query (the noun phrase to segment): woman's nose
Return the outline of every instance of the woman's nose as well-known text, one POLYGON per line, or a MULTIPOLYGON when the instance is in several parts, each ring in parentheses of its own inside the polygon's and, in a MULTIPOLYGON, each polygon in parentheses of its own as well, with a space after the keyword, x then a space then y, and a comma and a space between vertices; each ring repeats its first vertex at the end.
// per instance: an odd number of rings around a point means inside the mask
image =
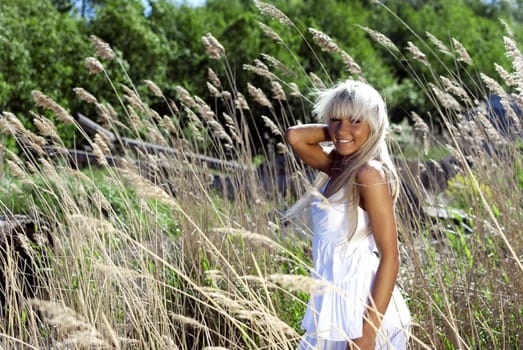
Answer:
POLYGON ((350 121, 346 119, 342 119, 341 122, 340 124, 339 122, 339 130, 348 131, 350 130, 351 125, 350 121))

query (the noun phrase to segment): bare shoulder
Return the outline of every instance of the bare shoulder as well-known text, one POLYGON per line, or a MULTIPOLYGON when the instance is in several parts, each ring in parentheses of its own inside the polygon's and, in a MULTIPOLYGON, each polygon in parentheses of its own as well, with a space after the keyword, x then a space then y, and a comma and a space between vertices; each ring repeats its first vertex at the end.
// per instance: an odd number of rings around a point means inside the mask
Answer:
POLYGON ((356 178, 357 183, 364 186, 371 186, 381 184, 385 184, 387 181, 386 171, 384 165, 380 162, 375 160, 371 160, 365 164, 358 170, 356 178))

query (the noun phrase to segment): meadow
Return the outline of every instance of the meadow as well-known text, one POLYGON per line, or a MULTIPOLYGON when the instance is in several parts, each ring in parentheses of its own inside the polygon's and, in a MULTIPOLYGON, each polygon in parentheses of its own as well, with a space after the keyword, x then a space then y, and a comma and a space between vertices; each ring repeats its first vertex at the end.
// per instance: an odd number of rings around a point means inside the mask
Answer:
MULTIPOLYGON (((311 90, 332 84, 304 68, 297 73, 309 79, 310 91, 300 91, 279 59, 261 52, 261 59, 242 66, 253 74, 253 83, 248 86, 249 97, 236 88, 226 49, 211 33, 202 38, 202 49, 223 68, 219 71, 208 68, 208 96, 195 96, 183 86, 177 86, 177 100, 170 100, 153 81, 146 81, 149 91, 140 91, 130 79, 126 85, 111 85, 121 104, 112 107, 81 87, 76 88, 77 97, 97 110, 96 120, 105 128, 89 134, 70 113, 42 91, 32 92, 39 112, 30 112, 36 129, 25 128, 16 115, 4 110, 0 119, 1 138, 16 138, 19 152, 1 146, 0 215, 25 214, 34 219, 36 229, 51 231, 53 245, 24 243, 33 260, 37 285, 33 296, 26 298, 17 254, 8 245, 4 260, 5 281, 0 336, 0 349, 294 349, 301 337, 300 323, 310 291, 320 286, 309 277, 311 236, 305 212, 301 221, 281 222, 284 211, 311 187, 311 172, 290 153, 283 136, 288 126, 312 120, 294 105, 311 106, 311 90), (65 124, 78 129, 96 160, 79 169, 67 160, 65 147, 56 126, 65 124), (123 137, 180 151, 175 153, 125 147, 123 137), (257 129, 251 120, 262 117, 270 133, 257 129), (266 106, 267 115, 253 116, 251 105, 266 106), (254 84, 262 78, 272 89, 263 91, 254 84), (201 156, 224 160, 215 165, 201 156), (253 140, 267 141, 261 151, 253 140), (169 110, 162 116, 152 105, 169 110)), ((418 87, 431 101, 443 128, 437 130, 417 114, 410 114, 411 124, 393 125, 390 135, 391 150, 409 193, 402 193, 397 208, 402 264, 398 283, 408 302, 413 318, 410 349, 523 349, 523 159, 519 110, 523 110, 523 58, 508 27, 504 42, 513 70, 509 72, 498 66, 498 80, 477 71, 475 87, 462 85, 461 68, 475 65, 464 47, 453 37, 450 46, 426 32, 426 47, 399 48, 382 33, 363 27, 371 39, 404 63, 418 87), (453 175, 440 189, 427 189, 421 178, 428 165, 442 173, 441 161, 452 157, 453 175), (503 131, 488 118, 489 111, 482 102, 491 94, 499 95, 511 127, 503 131), (431 81, 419 75, 419 67, 430 70, 430 59, 451 54, 455 63, 446 76, 431 75, 431 81), (426 215, 429 207, 446 215, 426 215)), ((324 50, 346 62, 347 76, 365 80, 365 72, 330 36, 313 27, 301 37, 309 43, 311 54, 324 50)), ((119 60, 109 45, 93 35, 93 56, 86 58, 84 68, 112 82, 106 63, 119 60)), ((255 1, 261 13, 297 30, 292 20, 272 5, 255 1)), ((261 23, 264 34, 286 47, 285 42, 271 26, 261 23)))

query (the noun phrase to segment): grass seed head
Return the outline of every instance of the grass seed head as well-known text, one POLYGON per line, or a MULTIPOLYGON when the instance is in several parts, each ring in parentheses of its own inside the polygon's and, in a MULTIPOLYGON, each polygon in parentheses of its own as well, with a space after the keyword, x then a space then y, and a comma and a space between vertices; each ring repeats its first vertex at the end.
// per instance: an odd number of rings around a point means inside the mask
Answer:
POLYGON ((290 95, 294 97, 302 97, 302 94, 297 84, 293 82, 292 81, 289 85, 290 89, 291 87, 291 91, 290 95))
POLYGON ((37 90, 33 90, 31 93, 34 101, 37 105, 44 108, 52 111, 58 119, 67 124, 74 122, 74 119, 65 109, 52 99, 41 92, 37 90))
POLYGON ((224 48, 219 42, 211 33, 207 33, 206 35, 202 37, 202 40, 204 44, 206 50, 209 56, 214 59, 218 59, 224 55, 225 55, 225 50, 224 48))
POLYGON ((502 24, 504 26, 505 30, 510 38, 514 38, 515 37, 511 27, 504 19, 499 19, 499 20, 502 24))
POLYGON ((393 41, 388 38, 387 36, 382 33, 367 27, 363 27, 359 27, 364 30, 371 38, 379 44, 393 52, 400 52, 399 48, 395 45, 393 41))
POLYGON ((271 17, 271 18, 276 19, 281 23, 285 25, 294 26, 294 23, 281 11, 274 6, 270 4, 257 0, 255 0, 254 3, 257 8, 264 14, 271 17))
POLYGON ((261 30, 270 38, 278 43, 282 43, 283 41, 281 37, 270 27, 261 22, 258 22, 258 24, 261 30))
POLYGON ((430 64, 427 59, 425 54, 413 43, 410 41, 408 41, 407 49, 412 55, 414 59, 428 67, 430 67, 430 64))
POLYGON ((459 97, 466 105, 470 106, 474 105, 469 95, 465 90, 462 85, 455 81, 450 79, 443 76, 441 76, 440 79, 443 84, 445 91, 449 92, 455 96, 459 97))
POLYGON ((186 325, 197 328, 203 329, 207 329, 207 327, 203 324, 194 318, 179 314, 175 313, 170 313, 169 316, 174 320, 186 325))
POLYGON ((452 57, 453 55, 451 51, 445 44, 432 34, 430 32, 426 32, 426 34, 430 41, 437 47, 438 51, 444 54, 445 55, 452 57))
POLYGON ((355 61, 347 52, 343 51, 341 51, 342 58, 348 72, 358 76, 362 74, 362 72, 361 68, 355 61))
POLYGON ((285 75, 291 77, 297 77, 297 73, 287 66, 282 62, 276 58, 270 55, 265 53, 261 53, 262 58, 266 61, 274 68, 280 71, 285 75))
POLYGON ((257 102, 262 106, 272 108, 272 105, 268 98, 267 98, 265 94, 260 88, 256 88, 255 86, 250 83, 248 83, 248 91, 249 93, 255 100, 257 102))
POLYGON ((109 344, 104 340, 102 335, 77 312, 70 308, 50 301, 33 299, 28 302, 32 307, 41 313, 45 322, 54 327, 57 332, 56 346, 60 348, 62 344, 65 348, 71 348, 71 346, 82 348, 110 348, 109 344))
POLYGON ((185 104, 188 108, 192 108, 197 107, 197 105, 193 98, 187 90, 181 86, 176 86, 175 90, 176 90, 178 96, 183 104, 185 104))
POLYGON ((455 48, 458 54, 458 61, 461 61, 469 65, 473 65, 473 63, 472 59, 465 48, 463 44, 456 39, 452 37, 452 41, 455 48))
POLYGON ((505 96, 507 94, 506 93, 503 87, 494 79, 490 77, 483 73, 479 73, 482 80, 489 89, 493 92, 501 96, 505 96))
POLYGON ((261 116, 261 117, 265 124, 265 126, 267 126, 273 134, 278 136, 282 136, 282 134, 280 130, 276 124, 268 117, 264 115, 261 116))
POLYGON ((144 81, 153 94, 158 97, 162 97, 164 96, 162 91, 158 86, 157 84, 150 80, 144 80, 144 81))
POLYGON ((96 103, 97 101, 96 97, 84 89, 80 87, 77 87, 73 89, 73 90, 79 98, 81 100, 90 103, 96 103))
POLYGON ((114 60, 116 57, 116 55, 108 43, 107 43, 100 38, 95 35, 91 35, 90 38, 96 54, 99 57, 104 58, 110 60, 114 60))
POLYGON ((505 68, 500 65, 496 63, 494 63, 494 68, 495 66, 496 71, 500 76, 505 84, 506 84, 511 87, 513 87, 517 86, 517 82, 511 74, 505 70, 505 68))
POLYGON ((463 109, 459 102, 450 94, 442 90, 435 85, 431 83, 428 84, 441 105, 445 108, 448 109, 455 111, 460 111, 463 109))
POLYGON ((219 90, 210 82, 206 82, 207 87, 211 96, 217 98, 221 97, 221 94, 219 90))
POLYGON ((244 64, 243 67, 244 70, 251 71, 270 80, 274 80, 278 77, 273 73, 269 71, 268 67, 259 60, 255 60, 255 66, 247 64, 244 64))
POLYGON ((16 177, 21 179, 25 179, 29 177, 28 176, 27 172, 24 171, 20 165, 15 162, 8 159, 6 160, 5 160, 10 170, 12 175, 16 177))
POLYGON ((208 77, 210 82, 219 88, 222 88, 222 85, 220 80, 218 76, 214 71, 212 68, 208 68, 208 77))
POLYGON ((97 74, 102 72, 104 71, 104 67, 103 66, 96 58, 92 57, 89 57, 85 59, 85 64, 90 74, 97 74))
POLYGON ((34 118, 33 119, 33 123, 38 130, 41 135, 45 137, 49 137, 55 140, 61 140, 58 134, 56 127, 52 121, 42 116, 38 115, 33 112, 30 113, 33 114, 34 118))
POLYGON ((313 86, 318 89, 326 89, 326 85, 325 84, 315 73, 311 72, 310 71, 309 76, 311 79, 313 86))
POLYGON ((164 116, 162 120, 164 125, 171 134, 176 134, 178 133, 178 129, 177 128, 170 117, 168 116, 164 116))
POLYGON ((287 100, 285 93, 281 85, 281 84, 276 81, 272 81, 271 84, 272 89, 273 93, 273 98, 280 101, 284 101, 287 100))
POLYGON ((250 108, 245 97, 241 92, 237 92, 237 99, 233 102, 235 102, 235 107, 238 109, 246 110, 250 110, 250 108))
POLYGON ((95 110, 98 116, 101 123, 105 126, 111 126, 113 122, 111 114, 108 108, 107 109, 107 104, 99 103, 95 103, 95 110))
POLYGON ((124 97, 134 108, 140 112, 144 113, 146 112, 146 108, 145 104, 140 97, 137 92, 127 86, 123 84, 121 85, 125 93, 124 97))
POLYGON ((307 29, 309 30, 309 31, 312 35, 314 40, 322 49, 323 50, 329 52, 340 52, 340 48, 338 46, 331 37, 324 33, 319 30, 312 28, 307 29))

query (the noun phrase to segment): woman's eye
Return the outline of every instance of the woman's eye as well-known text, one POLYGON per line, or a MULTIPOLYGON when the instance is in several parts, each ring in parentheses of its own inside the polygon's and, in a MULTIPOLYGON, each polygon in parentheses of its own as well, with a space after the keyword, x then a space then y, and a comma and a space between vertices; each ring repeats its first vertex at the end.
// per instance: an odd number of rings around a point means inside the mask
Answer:
POLYGON ((350 120, 351 122, 351 124, 359 124, 361 123, 361 119, 354 119, 356 118, 350 120))

